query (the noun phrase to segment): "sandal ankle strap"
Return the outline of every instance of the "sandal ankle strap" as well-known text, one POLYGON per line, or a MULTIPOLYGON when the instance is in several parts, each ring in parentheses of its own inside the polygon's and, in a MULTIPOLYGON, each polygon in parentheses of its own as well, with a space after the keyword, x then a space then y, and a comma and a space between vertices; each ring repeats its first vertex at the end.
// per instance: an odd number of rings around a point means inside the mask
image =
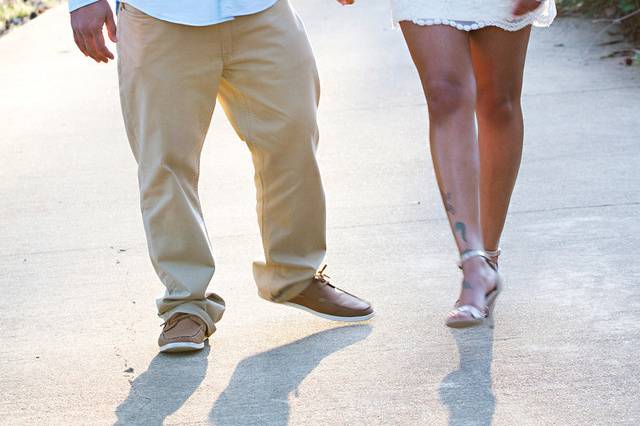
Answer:
POLYGON ((493 267, 491 260, 491 254, 484 250, 477 249, 475 250, 467 250, 461 254, 460 259, 458 266, 461 270, 464 263, 469 260, 476 257, 482 257, 493 267))
POLYGON ((495 258, 499 257, 501 253, 501 249, 499 248, 495 249, 497 250, 484 250, 486 254, 493 258, 495 258))

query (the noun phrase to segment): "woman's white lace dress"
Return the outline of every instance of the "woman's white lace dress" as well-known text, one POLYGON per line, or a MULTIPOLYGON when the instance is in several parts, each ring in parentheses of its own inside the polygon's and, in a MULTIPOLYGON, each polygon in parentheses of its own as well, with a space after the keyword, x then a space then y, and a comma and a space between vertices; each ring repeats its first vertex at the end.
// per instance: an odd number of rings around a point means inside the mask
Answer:
POLYGON ((514 4, 514 0, 391 0, 394 24, 398 25, 399 21, 409 21, 421 25, 449 25, 464 31, 469 31, 488 26, 495 26, 510 31, 517 31, 528 25, 543 26, 549 26, 557 14, 554 0, 544 0, 539 8, 525 15, 516 18, 511 14, 514 4))

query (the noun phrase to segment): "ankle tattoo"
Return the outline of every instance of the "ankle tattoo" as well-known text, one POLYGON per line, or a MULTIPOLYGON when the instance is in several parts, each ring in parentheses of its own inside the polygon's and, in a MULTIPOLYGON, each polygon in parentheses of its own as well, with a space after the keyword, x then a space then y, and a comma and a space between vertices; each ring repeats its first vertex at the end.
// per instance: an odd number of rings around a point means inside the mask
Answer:
POLYGON ((455 222, 454 226, 455 232, 459 232, 461 237, 464 242, 468 242, 466 238, 466 225, 462 222, 455 222))

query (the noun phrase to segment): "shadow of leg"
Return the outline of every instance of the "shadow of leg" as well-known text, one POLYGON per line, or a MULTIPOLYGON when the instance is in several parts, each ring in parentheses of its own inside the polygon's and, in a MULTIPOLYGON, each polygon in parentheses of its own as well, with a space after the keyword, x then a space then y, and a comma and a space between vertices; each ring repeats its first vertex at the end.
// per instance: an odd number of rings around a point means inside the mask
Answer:
POLYGON ((451 330, 456 342, 459 354, 460 363, 458 369, 447 375, 442 381, 439 388, 439 398, 447 407, 449 411, 449 425, 455 426, 462 425, 490 425, 495 409, 496 404, 492 389, 491 365, 492 361, 493 329, 486 327, 478 327, 473 329, 461 330, 451 330))
POLYGON ((331 354, 366 338, 371 333, 371 327, 367 325, 356 325, 354 326, 343 326, 314 334, 286 345, 249 357, 239 363, 227 387, 214 404, 210 414, 210 421, 219 426, 228 425, 287 425, 289 416, 289 408, 288 397, 314 368, 326 357, 331 354))
POLYGON ((144 424, 149 425, 162 425, 165 418, 178 410, 200 385, 206 374, 210 347, 207 342, 204 349, 200 351, 186 354, 159 354, 154 358, 145 372, 140 375, 131 383, 131 387, 128 397, 116 409, 117 420, 116 425, 144 424))

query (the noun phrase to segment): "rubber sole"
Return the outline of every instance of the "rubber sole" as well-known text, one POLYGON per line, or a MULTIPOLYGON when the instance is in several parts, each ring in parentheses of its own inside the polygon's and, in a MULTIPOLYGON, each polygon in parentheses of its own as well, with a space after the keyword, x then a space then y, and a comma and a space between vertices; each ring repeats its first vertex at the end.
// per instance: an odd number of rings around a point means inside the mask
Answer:
POLYGON ((176 343, 171 343, 164 345, 159 348, 159 352, 167 353, 184 352, 195 351, 200 350, 204 348, 204 342, 199 343, 187 342, 174 342, 176 343))
POLYGON ((313 310, 304 306, 289 302, 285 302, 281 304, 288 306, 305 311, 319 317, 327 320, 343 322, 356 322, 365 321, 370 319, 374 317, 375 313, 376 312, 372 312, 366 315, 354 317, 347 317, 337 316, 326 314, 319 312, 313 310))

